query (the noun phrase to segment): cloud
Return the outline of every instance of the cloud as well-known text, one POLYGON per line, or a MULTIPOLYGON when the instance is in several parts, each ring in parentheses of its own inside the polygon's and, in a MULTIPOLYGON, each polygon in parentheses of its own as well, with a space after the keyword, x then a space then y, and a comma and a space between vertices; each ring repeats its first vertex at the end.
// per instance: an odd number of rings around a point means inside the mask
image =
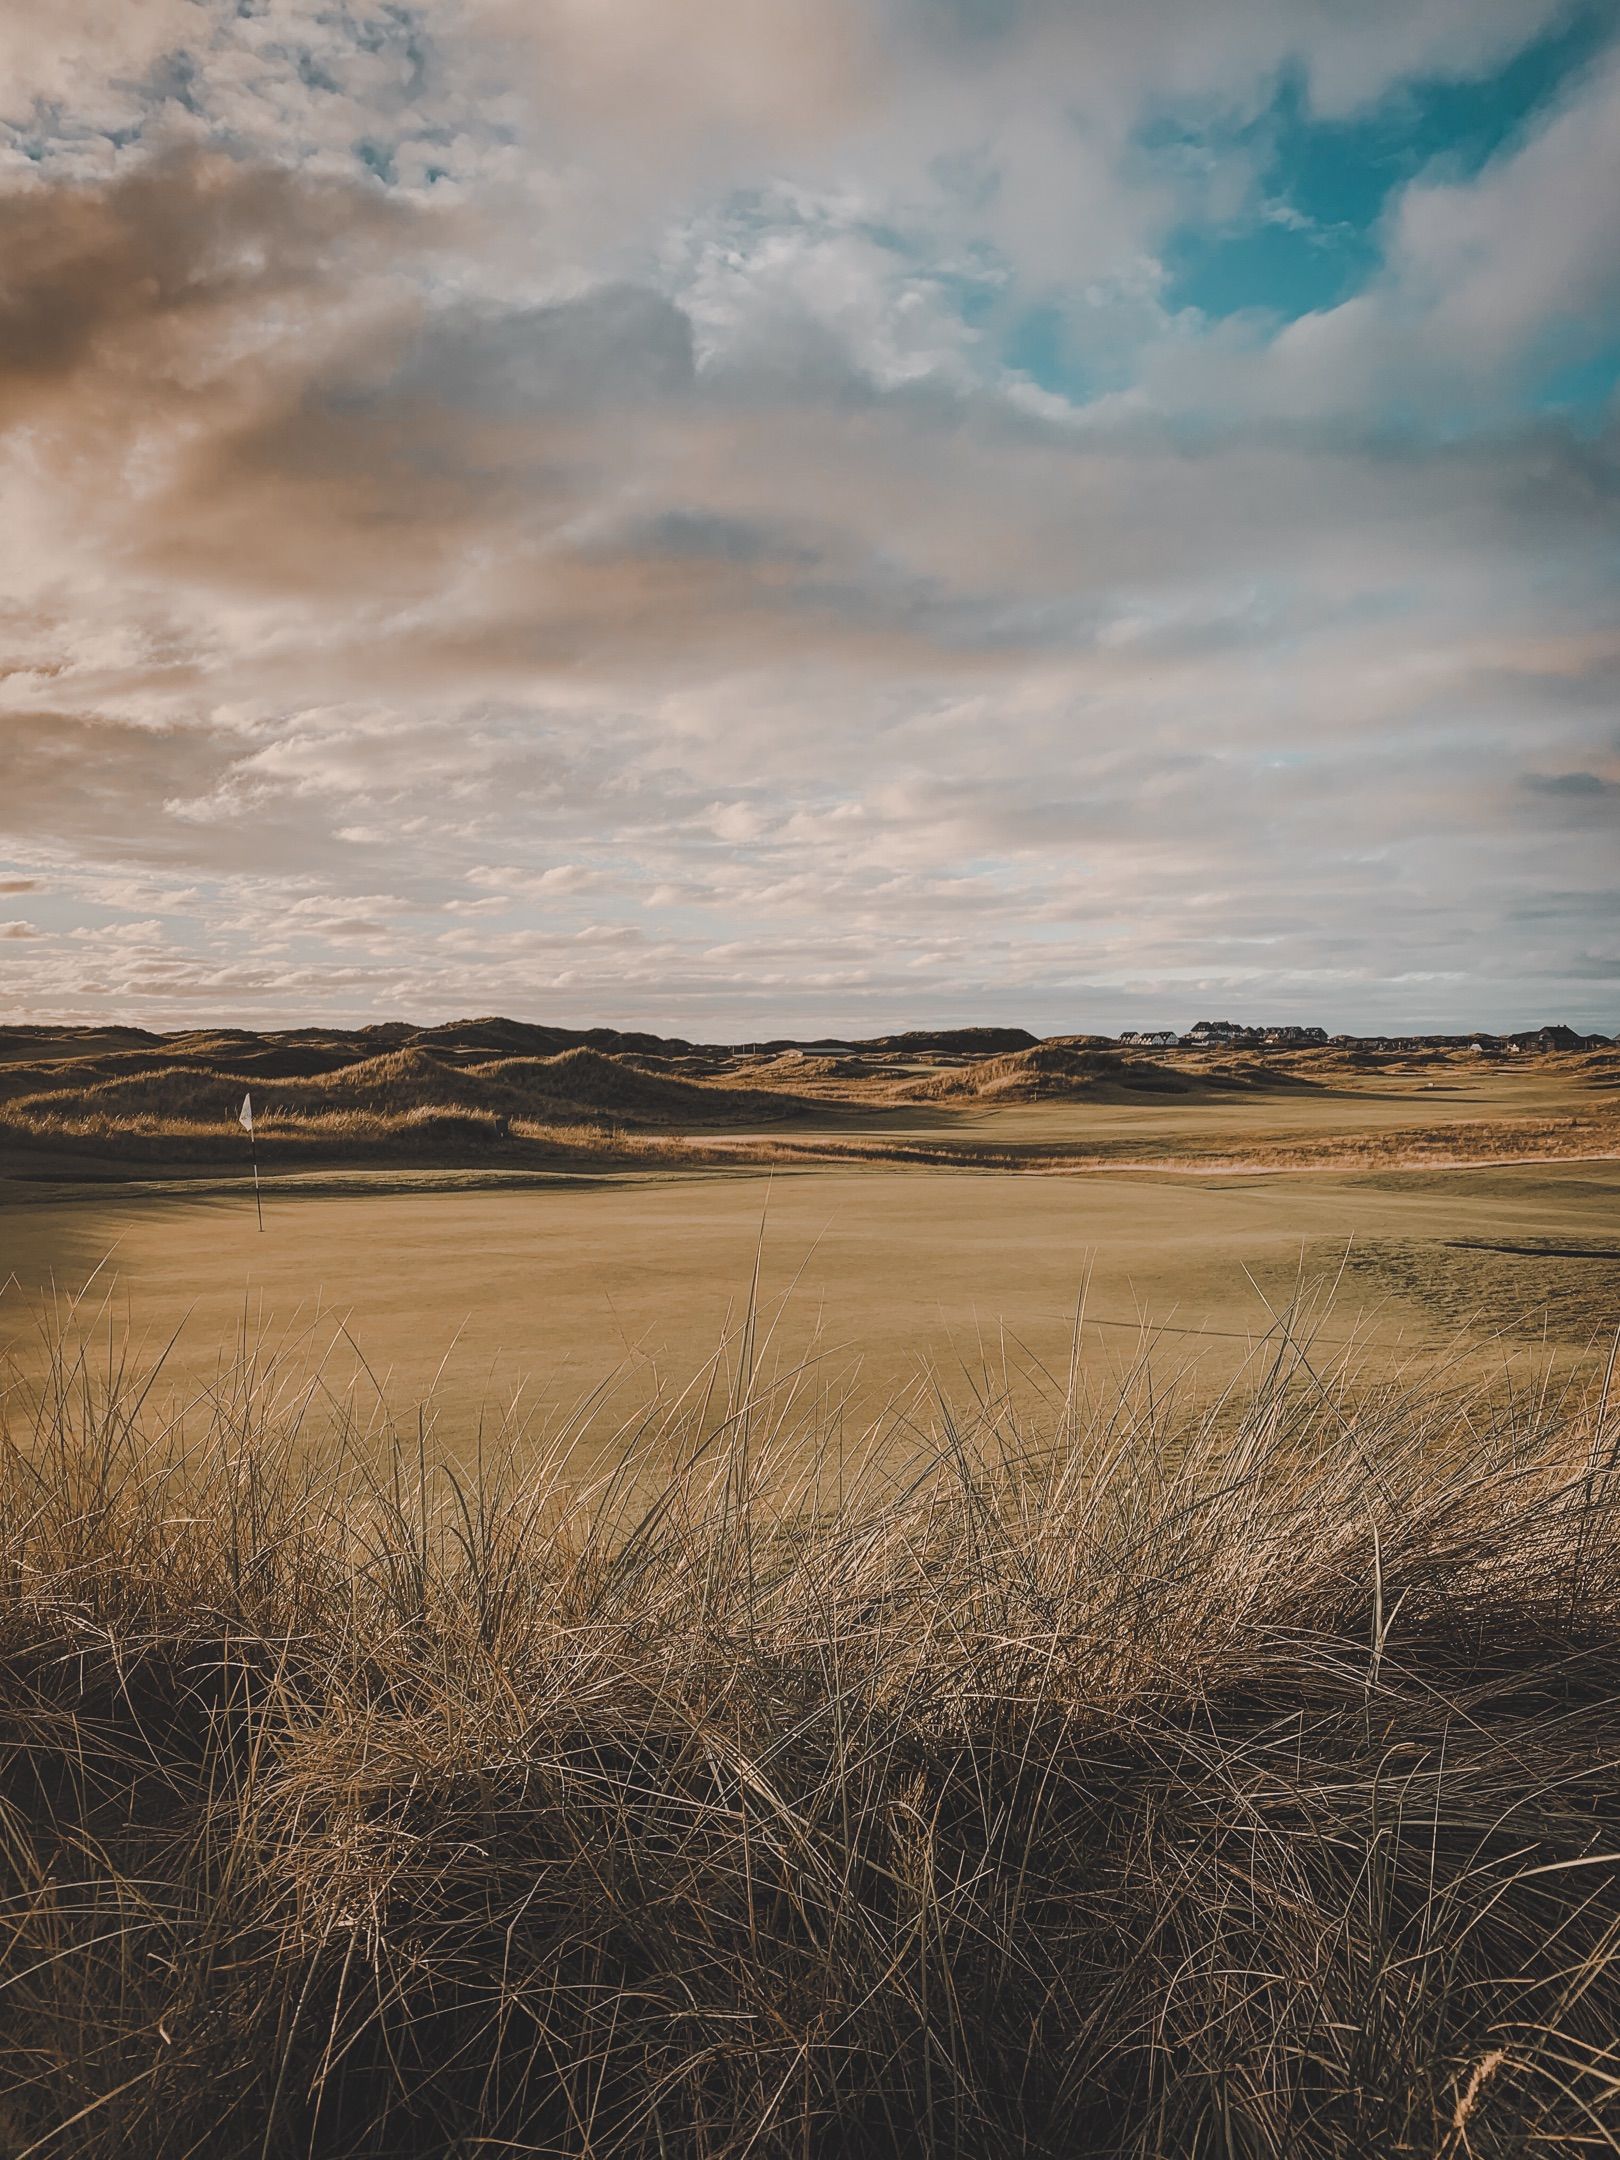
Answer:
POLYGON ((659 0, 561 0, 541 13, 514 0, 463 0, 460 17, 476 31, 499 38, 506 53, 521 53, 532 71, 527 84, 546 112, 579 133, 630 123, 640 141, 625 145, 632 157, 649 142, 666 156, 675 145, 687 156, 699 157, 718 132, 734 156, 737 138, 777 145, 847 124, 885 89, 871 13, 847 0, 782 0, 766 11, 745 0, 713 0, 701 11, 673 10, 659 0))
POLYGON ((576 863, 562 863, 540 871, 529 871, 511 866, 474 865, 466 874, 469 883, 509 898, 523 897, 534 898, 568 897, 600 886, 607 881, 602 872, 576 863))
POLYGON ((131 0, 110 11, 97 0, 10 0, 0 19, 0 113, 18 120, 38 104, 78 112, 86 125, 114 126, 128 121, 134 108, 127 88, 173 51, 184 48, 204 22, 204 9, 193 0, 131 0))
MULTIPOLYGON (((217 744, 175 729, 153 730, 70 712, 31 711, 8 714, 0 734, 0 829, 8 839, 31 841, 44 834, 90 854, 148 835, 155 839, 164 832, 163 805, 167 795, 190 781, 211 757, 223 763, 217 744)), ((166 844, 187 846, 174 835, 166 844)))
POLYGON ((1620 295, 1620 239, 1608 208, 1620 190, 1620 57, 1620 50, 1599 60, 1521 142, 1468 179, 1455 178, 1440 163, 1400 191, 1387 214, 1383 266, 1366 287, 1330 309, 1306 313, 1282 326, 1238 322, 1204 343, 1163 351, 1150 376, 1157 400, 1172 410, 1195 405, 1291 419, 1354 415, 1375 426, 1425 417, 1455 426, 1485 416, 1499 420, 1545 377, 1567 374, 1613 346, 1620 295))
POLYGON ((1545 775, 1531 774, 1525 776, 1523 784, 1534 792, 1581 802, 1600 801, 1620 796, 1620 783, 1590 772, 1579 771, 1545 775))
POLYGON ((42 1010, 335 1016, 499 1006, 708 1030, 1002 1015, 1059 1027, 1238 996, 1345 1018, 1509 1019, 1532 987, 1595 1007, 1619 651, 1607 541, 1620 473, 1612 424, 1549 417, 1527 388, 1544 356, 1585 352, 1616 306, 1606 202, 1615 76, 1602 57, 1473 178, 1434 164, 1392 204, 1382 266, 1350 302, 1297 321, 1210 325, 1168 302, 1170 231, 1260 200, 1249 127, 1295 69, 1310 113, 1357 112, 1421 75, 1487 71, 1558 11, 1486 0, 1334 10, 1259 0, 1107 10, 915 0, 676 11, 641 0, 531 10, 438 0, 375 21, 291 0, 255 12, 185 0, 144 13, 100 66, 79 16, 17 18, 29 148, 0 172, 0 449, 0 839, 71 920, 10 960, 42 1010), (1063 361, 1039 381, 1011 333, 1037 300, 1061 328, 1063 361), (53 35, 91 80, 80 94, 48 58, 53 35), (1183 150, 1159 154, 1151 123, 1170 112, 1183 150), (1556 920, 1525 912, 1556 886, 1556 920))
POLYGON ((101 182, 0 192, 0 409, 15 413, 24 400, 63 389, 91 368, 124 381, 142 400, 191 387, 199 362, 227 363, 235 318, 247 309, 284 305, 289 296, 335 280, 351 243, 399 228, 400 214, 359 186, 308 182, 283 169, 241 164, 219 155, 176 152, 101 182))
POLYGON ((1572 333, 1604 334, 1602 324, 1620 297, 1620 238, 1606 209, 1620 193, 1620 61, 1619 57, 1604 62, 1514 156, 1500 161, 1471 183, 1424 180, 1401 198, 1390 248, 1391 272, 1401 303, 1427 307, 1426 340, 1447 365, 1483 370, 1526 355, 1551 332, 1558 332, 1566 359, 1584 357, 1570 346, 1572 333))

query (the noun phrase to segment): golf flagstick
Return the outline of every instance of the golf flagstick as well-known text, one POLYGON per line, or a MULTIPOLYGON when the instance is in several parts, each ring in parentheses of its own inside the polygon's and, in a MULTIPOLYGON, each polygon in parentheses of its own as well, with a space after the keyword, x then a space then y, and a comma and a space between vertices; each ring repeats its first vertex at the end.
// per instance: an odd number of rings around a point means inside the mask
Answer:
POLYGON ((249 1136, 253 1170, 255 1205, 259 1233, 263 1233, 262 1205, 260 1191, 260 1183, 256 1152, 256 1139, 251 1097, 248 1092, 244 1097, 237 1119, 249 1136))

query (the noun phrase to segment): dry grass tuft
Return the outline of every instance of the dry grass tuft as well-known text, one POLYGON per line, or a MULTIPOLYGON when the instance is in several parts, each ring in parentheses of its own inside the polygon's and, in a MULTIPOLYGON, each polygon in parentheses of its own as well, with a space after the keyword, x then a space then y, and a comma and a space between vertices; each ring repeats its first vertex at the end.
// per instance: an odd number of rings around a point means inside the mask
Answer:
POLYGON ((1494 2155, 1615 2149, 1620 2066, 1620 1434, 1600 1395, 1493 1400, 1323 1384, 1290 1345, 1248 1397, 1200 1417, 1165 1409, 1145 1381, 1106 1405, 1059 1392, 1039 1433, 987 1397, 964 1419, 939 1400, 927 1443, 841 1449, 835 1412, 804 1373, 758 1377, 751 1320, 732 1371, 609 1436, 582 1419, 547 1442, 513 1429, 447 1457, 422 1423, 363 1425, 319 1384, 246 1346, 201 1402, 160 1414, 151 1376, 64 1340, 45 1388, 8 1396, 0 1502, 0 2153, 77 2156, 657 2156, 1494 2155))

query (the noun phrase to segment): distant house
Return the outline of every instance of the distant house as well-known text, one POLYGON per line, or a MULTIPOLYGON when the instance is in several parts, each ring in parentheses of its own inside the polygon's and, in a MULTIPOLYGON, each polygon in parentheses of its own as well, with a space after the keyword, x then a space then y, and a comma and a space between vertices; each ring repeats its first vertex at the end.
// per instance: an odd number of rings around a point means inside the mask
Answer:
POLYGON ((1177 1046, 1179 1039, 1174 1030, 1135 1030, 1125 1032, 1119 1039, 1123 1046, 1143 1048, 1165 1048, 1177 1046))
POLYGON ((1601 1046, 1604 1038, 1584 1035, 1564 1025, 1550 1024, 1536 1029, 1517 1033, 1507 1038, 1507 1046, 1514 1051, 1542 1053, 1585 1050, 1601 1046))
POLYGON ((1325 1046, 1328 1039, 1323 1027, 1286 1025, 1268 1028, 1264 1032, 1264 1042, 1269 1047, 1306 1047, 1325 1046))
POLYGON ((1216 1047, 1227 1047, 1255 1042, 1259 1039, 1256 1031, 1241 1024, 1228 1021, 1198 1021, 1181 1039, 1182 1046, 1195 1048, 1216 1047))
POLYGON ((1493 1046, 1492 1038, 1479 1035, 1429 1034, 1371 1036, 1359 1039, 1359 1047, 1371 1051, 1394 1053, 1431 1055, 1450 1051, 1488 1049, 1493 1046))

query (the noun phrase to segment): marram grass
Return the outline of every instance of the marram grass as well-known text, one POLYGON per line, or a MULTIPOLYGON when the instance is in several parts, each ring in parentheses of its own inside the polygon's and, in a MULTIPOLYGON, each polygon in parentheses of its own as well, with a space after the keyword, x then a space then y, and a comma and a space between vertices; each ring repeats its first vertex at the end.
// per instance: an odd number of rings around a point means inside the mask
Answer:
POLYGON ((1484 1397, 1318 1380, 1306 1349, 1287 1345, 1248 1395, 1204 1413, 1164 1405, 1140 1377, 1103 1406, 1068 1392, 1037 1430, 987 1396, 965 1421, 936 1400, 929 1436, 857 1450, 803 1376, 735 1374, 610 1436, 583 1419, 549 1444, 514 1433, 442 1448, 425 1428, 313 1433, 320 1392, 250 1351, 196 1404, 160 1408, 152 1379, 63 1343, 45 1386, 10 1390, 0 1490, 0 2153, 8 2160, 589 2155, 598 2160, 823 2160, 823 2156, 1530 2156, 1620 2147, 1620 1428, 1599 1386, 1484 1397))

